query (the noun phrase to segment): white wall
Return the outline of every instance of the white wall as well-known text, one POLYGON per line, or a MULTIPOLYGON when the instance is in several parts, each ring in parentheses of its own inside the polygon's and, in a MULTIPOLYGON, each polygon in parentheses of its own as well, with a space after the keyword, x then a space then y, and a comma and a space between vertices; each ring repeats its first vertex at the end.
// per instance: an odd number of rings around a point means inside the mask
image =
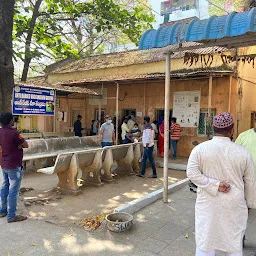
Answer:
MULTIPOLYGON (((173 14, 174 15, 170 15, 170 21, 174 21, 188 18, 196 16, 197 17, 200 19, 206 19, 209 17, 208 12, 209 3, 205 0, 198 0, 199 9, 197 10, 193 10, 183 11, 181 15, 177 15, 173 14)), ((152 13, 156 16, 155 17, 156 21, 154 25, 153 25, 156 30, 158 28, 160 24, 162 24, 164 19, 163 16, 161 16, 159 15, 161 11, 161 2, 165 0, 149 0, 150 5, 151 3, 152 8, 155 12, 152 13)))

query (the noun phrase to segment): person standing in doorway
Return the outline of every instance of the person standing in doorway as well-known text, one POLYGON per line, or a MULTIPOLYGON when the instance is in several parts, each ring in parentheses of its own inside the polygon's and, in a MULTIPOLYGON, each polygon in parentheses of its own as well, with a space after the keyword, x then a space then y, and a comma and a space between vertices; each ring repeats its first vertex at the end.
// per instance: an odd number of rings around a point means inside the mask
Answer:
POLYGON ((81 120, 82 120, 82 116, 80 115, 78 115, 77 118, 76 122, 74 124, 74 130, 75 136, 82 137, 82 129, 83 131, 81 120))
MULTIPOLYGON (((235 143, 244 147, 250 152, 254 160, 255 168, 255 175, 256 173, 256 128, 253 128, 240 134, 237 139, 235 143)), ((255 117, 255 123, 256 121, 256 115, 255 117)))
POLYGON ((99 136, 99 143, 101 143, 102 148, 106 147, 107 146, 113 146, 113 145, 115 142, 115 137, 114 126, 112 122, 112 118, 110 115, 106 115, 105 119, 105 123, 102 124, 100 129, 99 136))
POLYGON ((170 130, 171 136, 171 143, 173 150, 173 154, 172 158, 175 159, 177 158, 177 146, 178 142, 180 139, 181 128, 179 124, 177 123, 177 119, 174 117, 172 117, 171 120, 171 126, 170 130))
POLYGON ((217 251, 221 251, 230 256, 242 256, 243 239, 247 224, 248 214, 248 209, 252 208, 256 208, 256 185, 254 173, 254 165, 253 160, 248 150, 232 142, 231 139, 233 135, 233 119, 230 113, 226 112, 214 117, 213 124, 215 135, 212 140, 200 144, 194 148, 189 158, 187 169, 187 176, 197 187, 197 197, 195 209, 195 214, 196 256, 215 256, 217 251))
POLYGON ((146 167, 147 161, 148 159, 150 163, 152 168, 153 174, 147 178, 157 178, 157 173, 153 157, 154 147, 154 140, 155 134, 154 129, 153 129, 151 124, 150 123, 150 118, 147 116, 144 117, 144 122, 145 128, 143 132, 142 140, 144 149, 143 153, 142 162, 142 169, 140 173, 141 174, 136 175, 139 177, 145 177, 146 167))
POLYGON ((27 219, 25 216, 17 215, 17 202, 22 179, 24 172, 22 168, 23 148, 28 148, 28 143, 21 137, 17 131, 13 128, 14 122, 12 114, 8 113, 2 113, 0 117, 0 122, 2 126, 0 129, 0 146, 2 154, 1 162, 2 174, 2 185, 0 193, 0 218, 7 216, 8 223, 23 221, 27 219))
POLYGON ((122 131, 121 135, 121 139, 122 139, 121 143, 123 144, 127 144, 129 142, 126 137, 126 136, 130 131, 130 129, 128 127, 128 120, 126 117, 123 121, 123 123, 121 127, 121 133, 122 131))

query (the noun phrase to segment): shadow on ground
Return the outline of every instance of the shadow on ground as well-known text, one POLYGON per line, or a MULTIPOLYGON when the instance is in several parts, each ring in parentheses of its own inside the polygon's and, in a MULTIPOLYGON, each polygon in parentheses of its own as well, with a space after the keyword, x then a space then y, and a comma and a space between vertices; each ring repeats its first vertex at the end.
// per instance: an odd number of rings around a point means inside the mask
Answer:
MULTIPOLYGON (((86 217, 90 217, 104 213, 110 213, 116 208, 131 201, 161 188, 163 183, 162 175, 162 169, 158 168, 158 179, 141 178, 134 176, 127 176, 117 175, 112 183, 106 183, 100 187, 87 186, 82 188, 81 192, 78 196, 68 195, 62 195, 56 194, 56 191, 52 191, 52 188, 57 185, 58 179, 56 175, 47 176, 39 173, 27 173, 23 180, 22 187, 31 187, 35 190, 26 192, 22 195, 25 203, 29 200, 45 199, 44 201, 40 201, 39 204, 33 204, 27 208, 27 212, 32 219, 37 219, 60 225, 66 225, 77 224, 82 219, 86 217)), ((169 183, 172 184, 177 182, 185 178, 186 174, 182 171, 169 170, 169 183)), ((148 175, 150 174, 150 170, 148 170, 148 175)))

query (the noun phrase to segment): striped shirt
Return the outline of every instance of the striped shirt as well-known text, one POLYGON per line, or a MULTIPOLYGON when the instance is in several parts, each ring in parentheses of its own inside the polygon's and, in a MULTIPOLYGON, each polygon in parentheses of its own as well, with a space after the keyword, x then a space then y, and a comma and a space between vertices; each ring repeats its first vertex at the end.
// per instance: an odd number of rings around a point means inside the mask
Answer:
POLYGON ((177 123, 175 123, 171 125, 171 130, 170 128, 171 132, 171 140, 179 140, 180 138, 181 128, 179 124, 177 123))

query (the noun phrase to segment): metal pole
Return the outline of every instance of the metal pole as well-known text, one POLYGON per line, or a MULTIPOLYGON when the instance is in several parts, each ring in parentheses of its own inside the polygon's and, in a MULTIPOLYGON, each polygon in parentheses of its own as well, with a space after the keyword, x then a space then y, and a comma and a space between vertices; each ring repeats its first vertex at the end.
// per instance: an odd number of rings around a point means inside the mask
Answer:
POLYGON ((207 127, 207 134, 209 140, 210 138, 210 133, 211 119, 211 115, 212 99, 212 74, 210 74, 209 79, 209 86, 208 101, 208 112, 207 127))
POLYGON ((119 83, 116 83, 117 86, 116 91, 116 125, 115 123, 116 127, 116 146, 118 143, 118 127, 119 111, 119 83))
POLYGON ((209 87, 208 102, 208 121, 209 123, 207 124, 210 124, 210 116, 211 112, 212 98, 212 74, 210 74, 209 79, 209 87))
POLYGON ((170 126, 169 122, 170 94, 170 67, 171 69, 170 60, 170 53, 166 53, 166 65, 165 84, 165 108, 164 127, 164 180, 163 178, 164 186, 163 199, 164 203, 168 203, 168 169, 169 151, 169 135, 170 137, 169 130, 169 126, 170 126))

